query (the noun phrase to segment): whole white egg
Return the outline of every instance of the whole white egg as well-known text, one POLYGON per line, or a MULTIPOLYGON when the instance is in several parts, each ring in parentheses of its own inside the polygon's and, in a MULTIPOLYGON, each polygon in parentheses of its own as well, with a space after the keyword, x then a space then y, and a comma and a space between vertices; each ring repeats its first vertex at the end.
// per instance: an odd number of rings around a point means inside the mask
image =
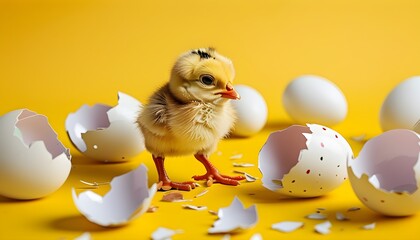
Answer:
POLYGON ((324 126, 315 124, 307 124, 307 126, 295 125, 289 127, 283 130, 271 133, 261 150, 258 157, 259 161, 259 168, 263 176, 262 181, 264 187, 282 194, 297 197, 314 197, 323 195, 331 191, 341 185, 347 178, 347 173, 346 164, 347 160, 353 158, 353 153, 351 148, 347 141, 337 132, 324 126))
POLYGON ((345 97, 341 90, 333 83, 322 77, 311 75, 305 75, 297 78, 290 82, 286 88, 283 95, 283 103, 286 111, 292 119, 299 123, 304 123, 311 122, 329 126, 335 125, 344 120, 347 114, 347 102, 345 97))
POLYGON ((411 215, 420 210, 420 135, 411 130, 403 129, 397 129, 388 131, 366 142, 357 158, 348 162, 348 173, 351 184, 354 191, 362 203, 371 209, 382 214, 392 216, 404 216, 411 215))
POLYGON ((108 162, 122 162, 129 161, 131 157, 135 156, 145 149, 143 136, 135 123, 138 112, 141 110, 141 103, 134 98, 126 94, 118 92, 118 105, 114 107, 102 104, 97 104, 91 107, 86 105, 82 106, 77 112, 69 114, 65 123, 67 132, 70 139, 76 148, 85 155, 93 159, 108 162))
POLYGON ((57 139, 57 135, 49 124, 46 117, 26 109, 21 109, 10 112, 0 117, 0 195, 16 199, 34 199, 46 196, 54 192, 61 187, 69 175, 71 168, 71 156, 68 149, 57 139))
POLYGON ((389 94, 386 98, 381 108, 380 113, 380 123, 383 131, 387 131, 393 129, 409 129, 413 130, 417 122, 420 121, 420 76, 416 76, 408 79, 404 81, 394 88, 389 94))
POLYGON ((268 112, 266 103, 262 95, 258 91, 251 87, 244 85, 236 85, 235 88, 241 97, 241 99, 239 100, 232 101, 232 105, 236 111, 237 117, 237 121, 235 122, 235 126, 232 133, 237 136, 244 137, 248 137, 253 135, 259 132, 264 126, 266 124, 268 112))

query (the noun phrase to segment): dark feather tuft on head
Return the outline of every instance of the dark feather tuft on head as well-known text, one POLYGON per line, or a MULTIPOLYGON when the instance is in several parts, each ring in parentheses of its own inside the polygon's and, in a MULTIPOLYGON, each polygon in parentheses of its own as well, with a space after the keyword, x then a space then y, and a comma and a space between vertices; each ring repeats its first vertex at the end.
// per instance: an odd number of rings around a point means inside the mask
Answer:
MULTIPOLYGON (((205 59, 214 58, 211 54, 205 51, 199 50, 195 50, 190 53, 195 54, 196 54, 200 56, 201 59, 205 59)), ((211 50, 210 48, 209 50, 211 50)))

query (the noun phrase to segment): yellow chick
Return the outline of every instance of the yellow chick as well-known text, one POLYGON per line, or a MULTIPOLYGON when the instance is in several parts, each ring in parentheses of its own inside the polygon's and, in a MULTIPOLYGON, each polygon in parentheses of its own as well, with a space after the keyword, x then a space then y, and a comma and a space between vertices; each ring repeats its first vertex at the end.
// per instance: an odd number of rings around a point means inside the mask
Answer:
POLYGON ((193 176, 193 180, 207 180, 208 186, 215 182, 228 185, 238 185, 243 176, 232 177, 220 174, 208 158, 210 154, 214 152, 220 139, 227 135, 234 124, 235 118, 234 111, 230 103, 230 99, 240 99, 239 95, 235 90, 232 84, 235 74, 234 68, 231 60, 221 55, 212 48, 201 48, 184 53, 178 58, 173 67, 169 82, 162 87, 151 96, 148 103, 141 109, 137 122, 144 135, 146 148, 152 155, 158 173, 160 189, 165 190, 176 189, 189 191, 195 187, 194 182, 172 182, 165 171, 164 162, 166 156, 176 156, 190 154, 194 154, 195 158, 203 164, 206 170, 206 174, 199 176, 193 176))

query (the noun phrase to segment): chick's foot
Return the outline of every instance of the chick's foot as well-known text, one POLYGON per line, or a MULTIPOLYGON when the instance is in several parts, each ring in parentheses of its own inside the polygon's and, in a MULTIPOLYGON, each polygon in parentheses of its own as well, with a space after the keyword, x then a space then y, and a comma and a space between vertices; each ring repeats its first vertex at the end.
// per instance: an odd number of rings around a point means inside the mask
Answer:
POLYGON ((181 190, 185 191, 189 191, 195 188, 195 186, 194 182, 190 181, 186 182, 173 182, 169 180, 164 180, 166 181, 160 181, 158 184, 158 190, 163 190, 165 191, 173 189, 181 190))
POLYGON ((199 175, 193 176, 193 179, 198 181, 201 180, 206 180, 207 182, 207 186, 210 186, 215 182, 227 185, 231 185, 236 186, 240 184, 238 181, 246 179, 242 176, 230 176, 219 174, 217 170, 216 171, 208 172, 207 173, 203 175, 199 175))
POLYGON ((167 190, 176 189, 180 190, 189 191, 195 188, 194 182, 190 181, 186 182, 175 182, 171 181, 167 174, 164 166, 164 162, 165 158, 162 156, 156 156, 152 155, 153 159, 157 169, 159 181, 158 186, 158 190, 167 190))
POLYGON ((201 154, 196 154, 195 157, 198 160, 203 164, 207 171, 207 173, 203 175, 199 175, 193 176, 193 179, 198 181, 199 180, 207 180, 207 185, 210 186, 215 182, 216 182, 227 185, 231 185, 236 186, 240 184, 239 182, 240 180, 244 180, 246 178, 243 176, 229 176, 220 174, 216 167, 211 163, 205 155, 201 154))

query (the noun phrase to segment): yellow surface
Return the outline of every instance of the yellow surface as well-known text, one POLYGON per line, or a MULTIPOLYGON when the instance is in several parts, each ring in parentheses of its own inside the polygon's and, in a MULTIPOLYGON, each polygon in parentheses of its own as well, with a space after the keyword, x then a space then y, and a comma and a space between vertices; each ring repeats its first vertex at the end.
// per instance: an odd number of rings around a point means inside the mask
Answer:
MULTIPOLYGON (((63 143, 70 148, 73 156, 73 167, 70 177, 63 187, 50 196, 35 201, 15 201, 0 197, 0 239, 72 239, 86 232, 91 232, 93 239, 147 239, 158 226, 184 230, 173 239, 221 239, 221 235, 207 235, 207 230, 217 218, 206 212, 187 211, 181 208, 182 203, 164 203, 159 201, 164 193, 158 192, 152 203, 160 208, 157 212, 146 214, 125 227, 110 229, 102 228, 90 223, 78 213, 71 199, 71 187, 84 187, 78 180, 95 181, 107 181, 144 163, 149 167, 151 183, 156 180, 156 173, 149 154, 145 151, 125 164, 102 164, 86 159, 72 147, 64 129, 65 117, 83 104, 106 103, 112 105, 116 103, 117 91, 123 91, 143 101, 158 87, 168 80, 170 67, 179 54, 191 48, 213 46, 233 60, 237 71, 236 83, 247 84, 259 90, 265 97, 269 110, 269 121, 265 130, 252 138, 223 140, 219 145, 221 156, 214 154, 212 159, 222 172, 229 173, 233 170, 229 157, 236 153, 244 153, 242 161, 256 163, 258 152, 271 131, 284 128, 292 123, 282 107, 281 96, 287 82, 301 74, 315 74, 323 76, 334 82, 342 89, 348 100, 349 112, 345 122, 333 127, 347 138, 364 133, 369 137, 380 134, 378 117, 380 106, 388 92, 399 82, 420 72, 420 2, 415 0, 301 1, 297 0, 281 1, 195 1, 106 1, 102 0, 28 1, 0 0, 0 114, 19 108, 27 108, 47 116, 63 143)), ((262 187, 258 181, 235 187, 216 185, 210 187, 207 195, 193 200, 191 204, 204 205, 213 210, 228 206, 236 195, 248 206, 256 203, 259 220, 255 227, 233 236, 233 239, 248 239, 255 233, 261 233, 264 239, 412 239, 420 233, 420 215, 404 218, 386 218, 374 213, 361 205, 353 193, 348 182, 322 198, 286 200, 262 187), (325 207, 333 224, 331 235, 323 236, 313 233, 313 227, 318 221, 304 219, 305 215, 314 212, 317 207, 325 207), (289 234, 280 233, 270 229, 271 224, 286 220, 305 221, 305 227, 289 234), (354 206, 362 207, 361 211, 348 214, 350 221, 339 222, 334 219, 335 213, 354 206), (377 228, 372 231, 360 230, 361 225, 377 222, 377 228)), ((167 160, 167 168, 173 180, 185 180, 204 171, 191 155, 167 160)), ((363 144, 349 140, 357 156, 363 144)), ((259 170, 255 167, 244 170, 261 178, 259 170)), ((202 191, 202 187, 184 195, 190 198, 202 191)))

